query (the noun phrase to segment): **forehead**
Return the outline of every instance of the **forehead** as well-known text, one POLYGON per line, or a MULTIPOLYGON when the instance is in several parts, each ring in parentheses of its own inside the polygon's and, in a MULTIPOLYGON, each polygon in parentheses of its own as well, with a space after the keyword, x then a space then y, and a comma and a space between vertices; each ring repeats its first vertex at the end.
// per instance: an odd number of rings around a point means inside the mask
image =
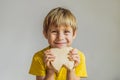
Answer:
POLYGON ((49 30, 55 29, 60 30, 72 30, 72 27, 70 26, 65 26, 63 25, 59 26, 55 26, 53 25, 49 27, 49 30))

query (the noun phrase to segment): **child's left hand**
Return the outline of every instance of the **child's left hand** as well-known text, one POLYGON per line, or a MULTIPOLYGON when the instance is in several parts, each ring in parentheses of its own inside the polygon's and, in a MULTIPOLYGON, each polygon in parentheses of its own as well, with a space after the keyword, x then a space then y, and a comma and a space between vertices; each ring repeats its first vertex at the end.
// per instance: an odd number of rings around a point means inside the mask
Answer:
POLYGON ((78 65, 80 62, 80 57, 78 53, 78 50, 76 49, 72 49, 69 54, 69 57, 68 57, 70 61, 74 61, 74 67, 78 66, 78 65))

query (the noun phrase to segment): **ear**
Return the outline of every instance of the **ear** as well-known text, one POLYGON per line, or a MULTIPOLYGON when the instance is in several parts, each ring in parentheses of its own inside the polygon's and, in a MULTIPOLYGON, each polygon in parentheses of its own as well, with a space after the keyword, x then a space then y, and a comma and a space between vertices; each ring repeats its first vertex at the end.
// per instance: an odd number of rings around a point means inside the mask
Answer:
POLYGON ((47 34, 44 30, 43 32, 44 36, 47 40, 48 39, 47 34))
POLYGON ((77 32, 76 29, 73 33, 73 39, 77 38, 76 37, 77 32))

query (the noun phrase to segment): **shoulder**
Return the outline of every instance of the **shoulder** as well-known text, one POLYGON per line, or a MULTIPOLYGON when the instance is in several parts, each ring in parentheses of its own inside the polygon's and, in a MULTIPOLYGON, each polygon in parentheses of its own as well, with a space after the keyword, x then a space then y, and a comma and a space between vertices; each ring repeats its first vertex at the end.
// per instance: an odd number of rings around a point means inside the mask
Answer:
POLYGON ((42 58, 44 54, 44 51, 48 49, 49 49, 49 47, 45 47, 47 48, 43 48, 42 50, 36 52, 33 56, 34 59, 42 58))
POLYGON ((85 59, 85 57, 84 52, 83 52, 80 50, 78 50, 78 54, 80 55, 80 58, 85 59))

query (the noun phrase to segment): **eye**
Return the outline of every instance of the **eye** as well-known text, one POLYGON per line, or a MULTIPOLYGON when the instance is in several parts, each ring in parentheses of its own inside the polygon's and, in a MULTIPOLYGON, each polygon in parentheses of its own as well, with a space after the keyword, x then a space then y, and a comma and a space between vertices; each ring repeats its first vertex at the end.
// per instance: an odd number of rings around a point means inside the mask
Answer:
POLYGON ((63 32, 66 34, 71 33, 69 32, 71 31, 67 30, 63 32))
POLYGON ((51 31, 51 33, 58 33, 56 32, 58 31, 55 30, 51 31))

